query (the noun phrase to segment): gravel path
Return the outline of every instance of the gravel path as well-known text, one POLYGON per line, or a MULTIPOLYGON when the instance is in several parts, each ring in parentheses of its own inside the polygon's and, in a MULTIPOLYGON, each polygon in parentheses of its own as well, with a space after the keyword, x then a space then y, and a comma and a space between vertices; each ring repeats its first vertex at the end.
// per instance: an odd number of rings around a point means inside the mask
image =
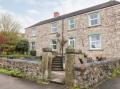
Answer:
POLYGON ((5 75, 0 74, 0 89, 65 89, 63 85, 55 84, 51 84, 53 83, 46 85, 39 85, 35 83, 29 81, 18 79, 20 78, 17 78, 5 75))
POLYGON ((103 83, 97 88, 95 89, 120 89, 120 77, 110 80, 107 81, 103 83))

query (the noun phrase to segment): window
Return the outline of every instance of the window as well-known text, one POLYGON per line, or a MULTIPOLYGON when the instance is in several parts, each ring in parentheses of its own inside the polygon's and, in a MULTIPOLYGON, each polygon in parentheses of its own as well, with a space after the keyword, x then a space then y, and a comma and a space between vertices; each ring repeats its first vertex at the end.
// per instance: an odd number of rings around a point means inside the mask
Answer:
POLYGON ((32 50, 35 50, 35 42, 32 42, 32 50))
POLYGON ((57 49, 57 40, 51 40, 51 47, 53 50, 57 49))
POLYGON ((68 20, 69 28, 70 30, 75 28, 75 19, 70 19, 68 20))
POLYGON ((90 45, 90 49, 101 49, 101 36, 99 34, 95 34, 90 36, 89 37, 90 45))
POLYGON ((33 29, 32 32, 32 36, 35 37, 36 35, 36 30, 33 29))
POLYGON ((74 47, 75 47, 75 38, 72 37, 68 39, 68 45, 74 47))
POLYGON ((52 33, 56 33, 57 31, 57 22, 53 22, 52 24, 51 22, 51 31, 52 33))
POLYGON ((88 15, 89 21, 89 26, 93 26, 100 25, 100 13, 98 12, 93 12, 95 13, 91 13, 88 15))

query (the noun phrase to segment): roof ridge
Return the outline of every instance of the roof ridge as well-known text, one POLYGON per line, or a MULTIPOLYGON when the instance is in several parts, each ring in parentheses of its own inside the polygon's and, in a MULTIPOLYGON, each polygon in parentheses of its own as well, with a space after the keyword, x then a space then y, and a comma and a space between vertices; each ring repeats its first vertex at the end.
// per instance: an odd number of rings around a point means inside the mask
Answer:
POLYGON ((26 28, 28 28, 40 25, 51 22, 59 20, 64 19, 68 17, 76 16, 77 15, 89 12, 100 9, 112 6, 120 4, 120 2, 116 0, 111 0, 106 2, 93 6, 83 9, 76 11, 66 14, 59 16, 55 18, 51 18, 46 20, 41 21, 29 27, 26 28))

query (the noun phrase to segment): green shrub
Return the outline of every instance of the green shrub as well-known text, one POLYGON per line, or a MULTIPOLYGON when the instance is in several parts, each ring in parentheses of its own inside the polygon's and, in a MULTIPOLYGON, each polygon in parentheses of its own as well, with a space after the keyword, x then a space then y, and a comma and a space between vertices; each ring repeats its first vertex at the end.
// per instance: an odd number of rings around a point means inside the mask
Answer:
POLYGON ((35 56, 36 56, 36 51, 32 50, 31 52, 30 50, 30 55, 35 56))

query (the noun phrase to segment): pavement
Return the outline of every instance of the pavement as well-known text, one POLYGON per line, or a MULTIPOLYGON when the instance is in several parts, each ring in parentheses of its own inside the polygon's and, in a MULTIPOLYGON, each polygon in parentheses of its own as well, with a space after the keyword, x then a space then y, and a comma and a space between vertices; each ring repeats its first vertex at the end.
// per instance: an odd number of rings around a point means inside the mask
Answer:
POLYGON ((65 71, 52 71, 51 78, 51 82, 62 84, 66 83, 65 82, 65 71))
POLYGON ((25 80, 13 77, 1 74, 0 75, 0 89, 65 89, 64 85, 57 84, 51 83, 47 85, 42 85, 38 84, 25 80))
MULTIPOLYGON (((36 83, 21 79, 14 77, 9 76, 1 74, 0 75, 0 89, 65 89, 65 86, 64 85, 51 83, 47 85, 44 85, 42 84, 43 85, 37 84, 36 83)), ((101 84, 96 88, 94 89, 120 89, 120 77, 116 78, 115 78, 111 80, 106 81, 101 84)))
POLYGON ((120 77, 116 78, 115 78, 111 80, 106 81, 98 86, 96 89, 120 89, 120 77))

